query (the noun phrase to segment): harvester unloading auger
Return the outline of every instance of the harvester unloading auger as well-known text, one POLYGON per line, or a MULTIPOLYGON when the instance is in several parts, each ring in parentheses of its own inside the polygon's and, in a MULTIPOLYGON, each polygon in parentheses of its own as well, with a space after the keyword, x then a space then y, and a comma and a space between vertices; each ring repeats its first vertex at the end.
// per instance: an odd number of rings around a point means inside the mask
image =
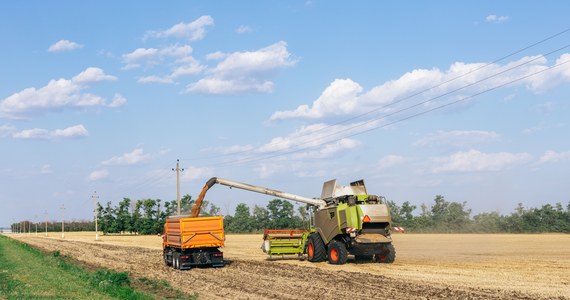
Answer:
POLYGON ((355 255, 356 260, 373 260, 378 262, 391 263, 395 261, 395 249, 392 243, 391 234, 391 218, 389 209, 382 197, 367 194, 366 188, 363 180, 353 182, 348 186, 336 186, 336 179, 324 182, 321 198, 309 198, 266 188, 214 177, 206 183, 192 208, 191 217, 198 217, 202 203, 207 192, 213 185, 218 184, 273 196, 307 204, 314 207, 314 224, 308 235, 302 235, 301 239, 302 244, 298 248, 302 253, 306 253, 309 261, 318 262, 327 260, 332 264, 344 264, 347 260, 349 254, 355 255))

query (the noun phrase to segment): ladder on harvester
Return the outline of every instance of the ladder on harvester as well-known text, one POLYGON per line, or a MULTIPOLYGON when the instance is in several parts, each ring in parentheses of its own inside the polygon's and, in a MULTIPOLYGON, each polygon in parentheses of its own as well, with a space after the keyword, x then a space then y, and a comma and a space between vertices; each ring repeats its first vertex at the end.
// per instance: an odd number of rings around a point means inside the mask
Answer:
POLYGON ((265 230, 263 237, 264 241, 261 248, 264 252, 268 254, 270 259, 271 259, 273 255, 281 255, 282 257, 285 255, 297 255, 301 258, 305 251, 305 247, 309 234, 308 230, 296 229, 286 229, 282 230, 265 230))

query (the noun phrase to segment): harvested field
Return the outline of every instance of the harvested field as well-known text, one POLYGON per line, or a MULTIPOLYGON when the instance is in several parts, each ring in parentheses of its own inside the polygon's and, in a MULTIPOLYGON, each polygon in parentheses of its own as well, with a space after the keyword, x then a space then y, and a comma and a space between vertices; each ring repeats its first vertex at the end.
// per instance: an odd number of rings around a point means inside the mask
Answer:
POLYGON ((397 256, 395 264, 355 263, 350 256, 347 264, 340 266, 302 261, 295 258, 274 258, 270 262, 260 248, 262 235, 228 235, 224 255, 229 264, 223 268, 198 268, 187 271, 175 271, 165 266, 161 256, 161 239, 157 236, 101 236, 99 241, 94 241, 94 233, 66 233, 66 240, 61 240, 59 235, 53 234, 49 237, 36 237, 32 235, 12 235, 18 239, 48 251, 57 250, 88 264, 129 272, 133 275, 167 280, 173 285, 188 293, 198 292, 202 299, 243 298, 260 299, 334 299, 356 297, 402 299, 450 298, 455 299, 570 299, 570 235, 557 234, 523 235, 496 234, 492 235, 466 234, 394 234, 397 256))

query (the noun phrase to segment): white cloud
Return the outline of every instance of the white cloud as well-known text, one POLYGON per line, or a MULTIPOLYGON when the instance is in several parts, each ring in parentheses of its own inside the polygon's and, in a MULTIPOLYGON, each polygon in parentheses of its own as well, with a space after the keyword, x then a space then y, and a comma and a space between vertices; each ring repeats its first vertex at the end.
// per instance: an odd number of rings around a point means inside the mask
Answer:
POLYGON ((115 95, 111 103, 110 103, 106 106, 113 108, 120 107, 126 104, 127 100, 123 96, 119 94, 115 94, 115 95))
POLYGON ((241 78, 230 79, 214 78, 204 78, 187 86, 187 92, 193 92, 198 93, 219 95, 238 94, 248 92, 265 93, 269 93, 273 91, 274 84, 270 81, 258 81, 252 78, 247 79, 241 78))
MULTIPOLYGON (((292 59, 285 42, 282 41, 256 51, 242 52, 236 52, 225 55, 224 59, 218 63, 216 67, 207 70, 208 76, 187 86, 187 91, 192 92, 208 94, 233 94, 247 92, 270 93, 273 89, 274 83, 268 79, 274 76, 278 70, 295 65, 297 61, 292 59)), ((223 57, 223 54, 218 53, 215 57, 223 57)))
POLYGON ((36 139, 51 140, 72 139, 84 137, 88 136, 88 131, 82 124, 77 125, 63 129, 57 129, 52 131, 45 129, 38 128, 23 130, 12 134, 12 137, 18 139, 36 139))
POLYGON ((546 151, 541 157, 540 156, 539 163, 554 163, 566 161, 570 161, 570 151, 562 152, 557 152, 549 150, 550 151, 546 151))
POLYGON ((414 143, 415 146, 422 146, 420 147, 439 145, 449 145, 459 147, 469 146, 485 142, 497 140, 501 137, 499 134, 493 131, 469 130, 464 131, 456 130, 451 131, 437 131, 437 132, 428 134, 414 143))
POLYGON ((493 15, 488 15, 485 19, 486 22, 493 23, 501 23, 505 22, 510 18, 507 16, 499 16, 492 14, 493 15))
POLYGON ((50 52, 55 53, 67 51, 71 51, 73 50, 82 48, 84 46, 77 43, 67 40, 60 40, 49 47, 48 50, 50 52))
POLYGON ((388 155, 381 158, 378 162, 378 169, 386 169, 400 164, 404 162, 405 160, 406 159, 402 156, 396 155, 388 155))
POLYGON ((170 72, 166 75, 152 75, 140 77, 138 80, 139 83, 175 83, 175 79, 184 76, 196 75, 202 73, 207 67, 199 63, 192 55, 193 50, 191 46, 187 45, 180 46, 178 45, 172 45, 164 48, 139 48, 130 53, 123 55, 123 69, 127 70, 140 68, 151 69, 158 66, 166 65, 170 66, 170 72))
POLYGON ((126 65, 122 68, 126 70, 141 67, 144 63, 144 65, 154 65, 158 64, 157 57, 158 49, 152 48, 144 49, 146 48, 138 48, 132 52, 123 55, 123 63, 126 65))
MULTIPOLYGON (((359 127, 363 129, 367 129, 376 126, 377 122, 372 122, 367 124, 363 123, 343 125, 329 125, 321 123, 304 126, 285 136, 275 137, 268 142, 260 146, 250 145, 235 145, 223 148, 213 148, 206 149, 210 152, 215 152, 227 154, 236 154, 236 162, 246 162, 257 161, 259 157, 275 156, 272 162, 283 160, 294 160, 321 159, 333 157, 338 157, 361 145, 359 141, 349 138, 339 138, 339 135, 349 135, 355 131, 359 127)), ((261 165, 257 170, 262 174, 274 173, 277 167, 268 165, 261 165)), ((286 168, 290 170, 291 166, 287 164, 286 168)))
POLYGON ((250 26, 244 25, 240 25, 236 30, 236 32, 242 34, 252 32, 252 28, 250 26))
POLYGON ((278 111, 271 116, 271 120, 275 120, 301 117, 306 118, 320 118, 329 115, 342 115, 350 113, 354 111, 358 102, 358 95, 362 92, 363 88, 357 83, 349 79, 336 79, 326 88, 318 99, 314 101, 312 108, 307 105, 302 105, 293 111, 278 111))
POLYGON ((153 75, 149 76, 141 77, 137 80, 137 82, 142 83, 153 83, 172 84, 176 82, 169 76, 164 77, 153 75))
POLYGON ((483 153, 477 150, 472 150, 462 152, 458 152, 449 156, 432 158, 431 161, 432 165, 431 172, 436 173, 463 172, 475 172, 500 171, 516 165, 522 164, 528 162, 533 158, 529 153, 510 153, 506 152, 494 153, 483 153))
POLYGON ((313 124, 299 128, 292 133, 286 136, 273 138, 270 142, 254 149, 258 153, 268 153, 304 149, 309 149, 306 151, 315 151, 311 149, 322 149, 318 151, 330 152, 334 149, 343 148, 348 149, 352 148, 356 145, 354 140, 346 138, 336 141, 340 135, 349 135, 355 131, 355 128, 367 129, 376 126, 375 122, 367 124, 362 123, 342 125, 329 125, 322 123, 313 124), (325 145, 325 143, 334 141, 334 143, 325 145))
POLYGON ((166 30, 154 31, 150 31, 146 33, 143 39, 154 38, 163 38, 172 37, 184 39, 191 41, 202 40, 205 36, 206 28, 214 25, 214 19, 210 16, 201 16, 193 22, 187 23, 182 22, 177 24, 166 30))
POLYGON ((210 53, 206 55, 206 59, 209 60, 220 60, 226 58, 229 54, 221 52, 222 51, 215 51, 217 52, 210 53))
MULTIPOLYGON (((276 112, 270 117, 271 121, 296 118, 317 119, 338 116, 355 115, 375 110, 377 114, 396 112, 401 109, 423 101, 427 102, 404 112, 410 114, 428 108, 432 108, 450 99, 457 100, 460 95, 471 95, 512 81, 549 68, 548 61, 542 55, 532 57, 524 57, 518 60, 503 65, 491 64, 475 72, 468 73, 487 64, 483 63, 475 63, 469 64, 458 62, 451 65, 445 72, 438 69, 417 69, 406 73, 397 79, 388 81, 367 91, 359 84, 350 79, 335 79, 311 105, 305 104, 299 105, 296 109, 276 112), (440 96, 454 91, 455 94, 445 97, 440 96), (514 70, 496 75, 511 68, 514 70), (414 101, 404 101, 412 98, 414 101)), ((559 84, 570 82, 570 64, 566 64, 554 69, 521 80, 511 84, 510 87, 517 86, 524 86, 533 92, 542 92, 559 84)), ((570 53, 563 54, 556 60, 555 64, 570 61, 570 53)))
POLYGON ((90 173, 89 177, 88 175, 88 180, 91 181, 97 181, 108 177, 109 176, 109 172, 108 171, 104 169, 99 169, 101 170, 96 170, 90 173))
POLYGON ((150 154, 144 154, 143 149, 137 148, 130 152, 119 156, 115 156, 108 160, 102 162, 103 165, 134 165, 144 161, 150 158, 150 154))
POLYGON ((339 154, 348 150, 353 149, 360 145, 360 142, 353 139, 345 138, 338 141, 321 146, 320 149, 313 150, 309 150, 299 153, 292 155, 293 159, 316 159, 329 158, 334 156, 338 156, 339 154))
POLYGON ((203 181, 207 180, 208 179, 214 175, 214 171, 212 168, 204 167, 198 167, 191 166, 184 168, 184 172, 181 173, 180 181, 187 182, 200 179, 200 180, 204 179, 203 181))
POLYGON ((51 80, 46 86, 39 88, 27 88, 8 97, 0 101, 0 117, 11 118, 22 118, 35 113, 43 113, 73 108, 77 109, 81 108, 106 105, 106 101, 103 97, 83 92, 90 84, 105 81, 116 80, 117 78, 110 75, 106 75, 100 68, 90 67, 85 70, 71 79, 65 79, 51 80))

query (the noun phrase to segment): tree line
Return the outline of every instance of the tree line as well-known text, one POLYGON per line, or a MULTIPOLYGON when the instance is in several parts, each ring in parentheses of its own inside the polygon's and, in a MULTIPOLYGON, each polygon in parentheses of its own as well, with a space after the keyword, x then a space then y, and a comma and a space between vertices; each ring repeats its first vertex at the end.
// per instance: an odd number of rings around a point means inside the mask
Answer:
MULTIPOLYGON (((144 199, 133 201, 128 198, 124 198, 114 207, 111 202, 107 202, 104 208, 98 202, 97 207, 98 228, 104 233, 156 234, 162 233, 164 224, 167 216, 173 215, 177 215, 178 205, 177 200, 167 201, 163 203, 160 199, 144 199)), ((195 201, 190 195, 186 194, 180 200, 181 214, 189 214, 195 201)), ((200 214, 202 216, 210 216, 219 214, 220 209, 207 201, 203 201, 200 214)))
POLYGON ((432 232, 447 233, 451 232, 468 233, 532 233, 553 232, 570 233, 570 202, 565 209, 561 203, 552 204, 545 204, 538 208, 524 208, 520 202, 513 212, 507 215, 503 215, 497 212, 486 212, 477 214, 471 217, 472 210, 467 207, 467 202, 449 202, 441 195, 436 195, 433 205, 429 206, 422 204, 419 210, 419 214, 415 214, 417 207, 406 200, 401 206, 392 201, 386 201, 392 214, 393 226, 404 227, 406 231, 417 232, 432 232))
MULTIPOLYGON (((431 205, 421 204, 419 208, 406 200, 400 205, 393 201, 387 201, 392 215, 392 226, 404 227, 407 232, 446 233, 456 232, 463 233, 528 233, 555 232, 570 233, 570 203, 565 207, 560 203, 543 205, 537 208, 526 208, 520 203, 512 213, 505 215, 495 212, 484 212, 472 216, 472 210, 468 208, 466 202, 449 202, 441 195, 437 195, 431 205)), ((163 202, 159 199, 142 199, 134 201, 125 197, 116 206, 109 202, 103 206, 97 202, 98 229, 104 233, 157 234, 162 233, 166 217, 177 214, 177 200, 163 202)), ((273 199, 264 207, 256 205, 251 209, 246 203, 238 203, 233 215, 225 215, 224 220, 225 231, 232 233, 250 233, 261 232, 265 229, 280 229, 309 228, 310 218, 305 206, 294 205, 289 200, 273 199)), ((65 223, 65 231, 95 231, 94 221, 72 221, 65 223)), ((45 231, 45 223, 39 222, 23 221, 12 224, 12 232, 20 232, 24 229, 34 231, 38 224, 38 231, 45 231)), ((200 211, 201 216, 219 215, 221 209, 205 200, 200 211)), ((184 195, 181 199, 181 214, 189 214, 195 200, 189 195, 184 195)), ((48 231, 61 231, 61 222, 47 222, 48 231)))
MULTIPOLYGON (((62 222, 52 221, 35 222, 27 220, 11 224, 11 232, 28 232, 35 233, 37 228, 37 233, 47 232, 61 232, 62 228, 62 222)), ((95 225, 93 221, 81 220, 72 220, 70 221, 66 221, 64 227, 64 232, 89 231, 95 231, 95 225)))

